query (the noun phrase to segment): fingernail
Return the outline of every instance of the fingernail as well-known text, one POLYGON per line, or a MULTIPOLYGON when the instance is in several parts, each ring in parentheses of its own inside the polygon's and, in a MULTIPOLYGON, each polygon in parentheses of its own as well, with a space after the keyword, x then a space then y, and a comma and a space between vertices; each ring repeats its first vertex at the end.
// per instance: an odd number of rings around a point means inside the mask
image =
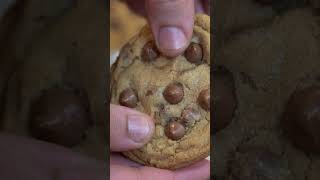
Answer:
POLYGON ((129 115, 128 118, 127 125, 128 129, 128 133, 131 139, 136 142, 141 143, 139 142, 144 142, 145 139, 147 139, 150 131, 150 127, 147 119, 146 118, 146 117, 139 115, 129 115))
POLYGON ((169 50, 177 50, 182 48, 186 45, 187 41, 187 39, 184 33, 180 28, 176 27, 163 27, 161 28, 160 29, 158 39, 158 47, 159 45, 160 49, 169 50))

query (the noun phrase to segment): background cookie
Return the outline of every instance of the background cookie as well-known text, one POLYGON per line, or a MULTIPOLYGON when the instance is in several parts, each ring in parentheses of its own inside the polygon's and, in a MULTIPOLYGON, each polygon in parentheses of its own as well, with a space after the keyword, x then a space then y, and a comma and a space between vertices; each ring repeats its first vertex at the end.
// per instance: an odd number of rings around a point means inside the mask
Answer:
MULTIPOLYGON (((108 62, 106 60, 108 56, 105 48, 107 43, 105 29, 105 1, 100 1, 97 7, 97 2, 89 1, 77 1, 76 6, 71 5, 73 0, 61 1, 53 1, 31 0, 26 2, 22 7, 23 11, 13 10, 12 14, 20 20, 11 24, 9 34, 1 34, 6 36, 8 41, 1 43, 4 47, 0 53, 1 60, 0 67, 0 99, 1 103, 0 114, 0 131, 27 137, 32 138, 29 127, 32 103, 35 98, 43 95, 43 92, 56 86, 64 86, 66 82, 70 83, 76 87, 82 89, 88 96, 90 112, 93 121, 93 126, 85 130, 85 137, 72 146, 72 150, 83 153, 85 155, 101 160, 105 160, 107 149, 105 145, 106 139, 106 113, 104 104, 106 84, 105 78, 105 68, 108 62), (97 27, 87 31, 78 31, 89 27, 97 27)), ((74 135, 81 131, 78 137, 82 137, 83 131, 81 127, 74 135)), ((52 109, 52 105, 42 107, 43 109, 47 108, 52 109)), ((66 96, 71 99, 73 95, 68 93, 66 96)), ((79 120, 78 118, 72 118, 72 122, 79 120)), ((60 115, 56 110, 54 115, 60 115)))
MULTIPOLYGON (((311 7, 305 8, 288 9, 277 16, 269 23, 253 29, 249 28, 231 36, 221 49, 216 51, 215 65, 225 66, 234 76, 235 88, 238 105, 232 120, 225 128, 216 133, 212 139, 215 145, 214 151, 217 156, 213 156, 216 165, 214 174, 219 177, 228 175, 227 161, 233 158, 230 155, 238 151, 239 147, 244 145, 259 146, 264 146, 281 155, 288 165, 288 169, 292 172, 292 180, 309 179, 315 180, 319 171, 320 160, 318 155, 310 151, 311 147, 317 151, 317 139, 312 140, 313 137, 319 137, 313 128, 320 129, 315 118, 310 119, 309 123, 300 123, 308 120, 302 116, 297 119, 288 118, 283 120, 283 112, 288 108, 296 108, 291 106, 287 106, 294 92, 315 86, 319 86, 320 65, 319 60, 319 16, 315 15, 311 7), (307 136, 298 138, 300 132, 307 136), (295 130, 298 124, 299 129, 295 130)), ((320 107, 315 103, 301 101, 294 111, 301 112, 309 112, 314 108, 320 107)), ((307 95, 302 98, 307 100, 307 95)), ((315 112, 312 117, 317 117, 315 112)), ((308 97, 313 94, 309 92, 308 97)), ((317 99, 312 95, 313 100, 317 99)), ((296 102, 295 97, 292 101, 296 102)))
POLYGON ((144 27, 139 34, 123 47, 116 63, 112 66, 111 75, 111 90, 112 92, 111 103, 126 106, 148 114, 154 118, 156 124, 155 133, 152 140, 140 149, 123 153, 129 158, 140 163, 161 168, 174 169, 188 165, 208 156, 210 148, 210 55, 210 20, 208 16, 204 15, 197 15, 195 19, 194 34, 190 45, 184 54, 172 59, 169 59, 161 55, 156 48, 150 29, 148 27, 144 27))
POLYGON ((139 16, 134 13, 128 8, 126 4, 120 1, 116 0, 117 1, 111 1, 110 4, 110 52, 112 52, 116 51, 128 41, 136 32, 140 30, 140 29, 146 22, 144 18, 139 16))

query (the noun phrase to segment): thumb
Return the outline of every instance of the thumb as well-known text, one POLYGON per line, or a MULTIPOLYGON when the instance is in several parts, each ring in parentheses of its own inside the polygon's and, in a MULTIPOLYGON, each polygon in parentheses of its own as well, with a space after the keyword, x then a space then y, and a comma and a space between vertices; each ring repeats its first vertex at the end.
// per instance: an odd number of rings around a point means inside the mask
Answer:
POLYGON ((110 104, 110 147, 111 151, 124 151, 138 148, 142 146, 150 140, 153 134, 154 130, 154 124, 152 118, 144 114, 125 107, 110 104))
POLYGON ((193 30, 194 19, 193 19, 195 8, 193 0, 146 0, 146 9, 149 22, 150 25, 155 38, 156 43, 159 50, 165 55, 171 57, 177 56, 181 54, 187 47, 192 36, 193 30))

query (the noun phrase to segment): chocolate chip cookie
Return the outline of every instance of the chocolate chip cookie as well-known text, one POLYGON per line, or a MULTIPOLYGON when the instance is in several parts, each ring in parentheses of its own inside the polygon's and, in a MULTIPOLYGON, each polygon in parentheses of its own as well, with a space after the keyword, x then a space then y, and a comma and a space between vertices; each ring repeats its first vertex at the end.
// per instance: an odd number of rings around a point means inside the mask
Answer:
POLYGON ((151 31, 147 25, 141 30, 142 31, 123 47, 117 60, 111 69, 111 104, 119 104, 143 112, 151 116, 155 122, 155 132, 151 141, 141 148, 136 150, 125 152, 124 155, 133 160, 142 164, 167 169, 175 169, 189 165, 208 156, 210 149, 210 18, 206 15, 198 15, 195 18, 195 22, 193 36, 190 45, 183 54, 174 58, 168 58, 162 55, 157 49, 151 31))
POLYGON ((83 139, 87 131, 92 124, 90 112, 89 107, 89 100, 87 95, 84 90, 76 88, 68 87, 53 87, 43 91, 41 95, 37 98, 33 102, 30 110, 29 125, 30 132, 32 136, 38 139, 61 145, 68 147, 72 147, 79 144, 83 139))
POLYGON ((288 101, 283 115, 282 124, 284 129, 288 134, 290 138, 296 146, 307 152, 320 153, 320 134, 319 130, 320 124, 320 113, 319 109, 320 105, 320 87, 318 84, 317 86, 313 85, 302 89, 296 90, 291 96, 288 101))
POLYGON ((287 180, 292 179, 292 173, 288 167, 288 164, 283 160, 282 156, 274 153, 268 150, 263 147, 248 147, 244 149, 240 149, 240 151, 235 153, 234 157, 230 161, 228 164, 228 175, 223 179, 228 180, 248 180, 246 179, 255 180, 287 180))

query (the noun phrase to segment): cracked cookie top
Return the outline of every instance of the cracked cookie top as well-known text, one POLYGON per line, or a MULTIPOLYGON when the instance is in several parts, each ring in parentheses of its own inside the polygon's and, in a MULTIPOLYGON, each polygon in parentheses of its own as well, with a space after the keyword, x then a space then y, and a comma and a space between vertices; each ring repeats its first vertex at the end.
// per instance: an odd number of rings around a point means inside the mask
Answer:
POLYGON ((190 45, 183 54, 174 58, 168 58, 164 56, 157 50, 151 31, 147 25, 141 30, 142 31, 123 47, 117 60, 111 69, 111 103, 129 107, 145 113, 151 116, 155 122, 155 133, 151 141, 142 148, 124 153, 128 158, 140 163, 161 168, 172 169, 180 168, 195 162, 208 156, 210 148, 210 18, 206 15, 196 15, 193 36, 190 45))

